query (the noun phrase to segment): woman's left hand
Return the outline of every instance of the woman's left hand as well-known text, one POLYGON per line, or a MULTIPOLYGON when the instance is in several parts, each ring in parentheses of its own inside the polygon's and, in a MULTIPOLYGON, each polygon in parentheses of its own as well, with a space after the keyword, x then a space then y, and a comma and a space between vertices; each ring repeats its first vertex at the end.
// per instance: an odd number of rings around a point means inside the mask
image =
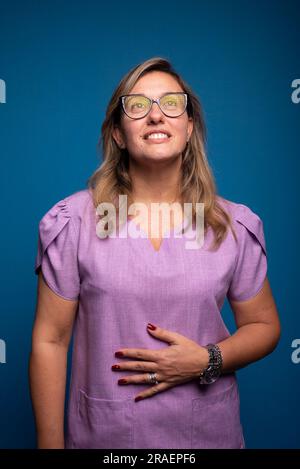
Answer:
POLYGON ((139 349, 135 349, 131 348, 119 350, 115 355, 117 357, 137 359, 139 361, 122 361, 112 367, 112 370, 121 371, 141 371, 145 373, 125 377, 118 381, 119 384, 134 384, 149 383, 149 373, 156 373, 156 378, 159 383, 147 389, 134 398, 138 400, 149 397, 174 386, 198 378, 203 369, 208 366, 208 353, 206 348, 180 334, 155 326, 155 330, 151 330, 148 324, 147 331, 155 338, 169 343, 170 346, 159 350, 139 349))

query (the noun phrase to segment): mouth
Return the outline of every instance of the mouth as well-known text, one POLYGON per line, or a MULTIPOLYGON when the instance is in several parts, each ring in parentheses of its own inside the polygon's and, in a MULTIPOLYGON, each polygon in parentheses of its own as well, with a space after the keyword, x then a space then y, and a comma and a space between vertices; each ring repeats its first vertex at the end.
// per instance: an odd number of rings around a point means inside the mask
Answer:
POLYGON ((172 136, 168 133, 170 132, 162 131, 153 131, 145 134, 143 138, 148 142, 151 143, 160 143, 167 142, 171 137, 172 136))

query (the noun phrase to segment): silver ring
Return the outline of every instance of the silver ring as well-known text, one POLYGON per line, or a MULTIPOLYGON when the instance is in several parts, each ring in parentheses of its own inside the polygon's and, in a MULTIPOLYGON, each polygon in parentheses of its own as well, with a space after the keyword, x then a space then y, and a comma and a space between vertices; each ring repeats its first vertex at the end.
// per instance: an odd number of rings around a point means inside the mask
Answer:
POLYGON ((159 384, 158 380, 157 382, 157 377, 156 373, 148 373, 149 378, 149 382, 152 384, 159 384))

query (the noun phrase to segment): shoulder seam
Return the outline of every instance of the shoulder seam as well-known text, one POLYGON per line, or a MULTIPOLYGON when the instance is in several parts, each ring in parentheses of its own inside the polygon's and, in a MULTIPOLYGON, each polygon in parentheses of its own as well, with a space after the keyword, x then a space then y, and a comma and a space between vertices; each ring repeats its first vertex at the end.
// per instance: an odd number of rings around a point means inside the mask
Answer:
POLYGON ((68 197, 69 196, 65 197, 67 198, 61 199, 65 202, 70 219, 73 230, 72 237, 73 237, 73 241, 76 242, 76 238, 77 238, 79 234, 79 230, 78 230, 74 221, 74 214, 71 209, 67 199, 68 197))

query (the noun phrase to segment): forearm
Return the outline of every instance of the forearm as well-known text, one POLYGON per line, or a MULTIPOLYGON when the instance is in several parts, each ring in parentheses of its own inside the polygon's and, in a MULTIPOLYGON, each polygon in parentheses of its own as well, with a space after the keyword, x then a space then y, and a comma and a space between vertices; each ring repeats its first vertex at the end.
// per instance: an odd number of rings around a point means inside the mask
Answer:
POLYGON ((272 324, 262 323, 252 323, 239 327, 235 333, 226 339, 217 343, 221 350, 223 358, 223 368, 222 373, 228 373, 234 371, 262 358, 272 352, 275 348, 279 339, 279 332, 276 326, 272 324))
POLYGON ((38 448, 64 448, 64 410, 66 379, 67 357, 67 346, 56 343, 33 342, 29 365, 30 385, 31 396, 35 418, 37 434, 37 444, 38 448))

